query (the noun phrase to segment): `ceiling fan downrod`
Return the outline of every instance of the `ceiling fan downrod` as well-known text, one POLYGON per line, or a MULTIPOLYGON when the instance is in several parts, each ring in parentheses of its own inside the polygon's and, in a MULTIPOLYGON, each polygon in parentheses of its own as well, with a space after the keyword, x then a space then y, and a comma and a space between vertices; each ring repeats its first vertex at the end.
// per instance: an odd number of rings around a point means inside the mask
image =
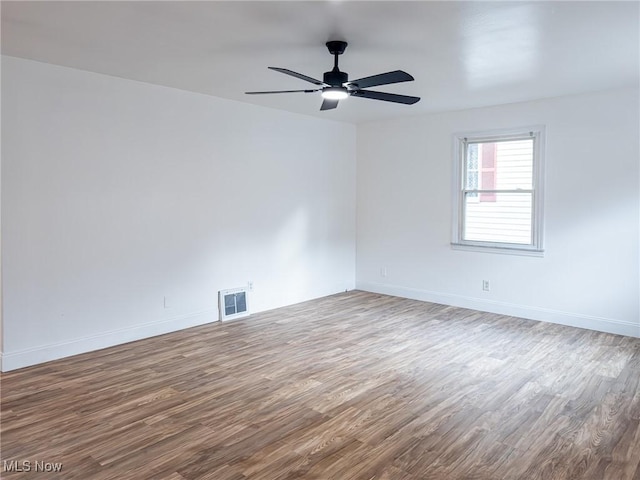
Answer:
POLYGON ((338 57, 343 54, 347 47, 348 43, 343 41, 330 41, 326 43, 326 45, 329 51, 334 57, 334 65, 333 70, 324 73, 323 77, 324 83, 325 83, 334 87, 341 87, 344 83, 348 82, 348 74, 340 71, 338 65, 338 57))

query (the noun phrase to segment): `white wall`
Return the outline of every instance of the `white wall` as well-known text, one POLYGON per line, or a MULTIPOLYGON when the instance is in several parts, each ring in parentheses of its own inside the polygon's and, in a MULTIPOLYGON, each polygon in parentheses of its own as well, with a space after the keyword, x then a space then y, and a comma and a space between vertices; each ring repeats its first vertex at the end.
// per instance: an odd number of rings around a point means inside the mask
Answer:
POLYGON ((640 177, 638 89, 626 89, 539 101, 402 119, 359 126, 357 132, 357 287, 366 290, 636 336, 640 336, 639 229, 640 177), (545 256, 541 258, 452 250, 450 246, 452 209, 452 134, 459 132, 526 126, 546 124, 545 256), (482 292, 482 279, 491 280, 491 292, 482 292), (387 277, 381 276, 381 268, 387 268, 387 277))
POLYGON ((217 320, 217 290, 255 283, 250 299, 253 312, 269 309, 355 288, 355 127, 182 91, 10 57, 2 57, 2 231, 4 370, 10 369, 194 325, 217 320))

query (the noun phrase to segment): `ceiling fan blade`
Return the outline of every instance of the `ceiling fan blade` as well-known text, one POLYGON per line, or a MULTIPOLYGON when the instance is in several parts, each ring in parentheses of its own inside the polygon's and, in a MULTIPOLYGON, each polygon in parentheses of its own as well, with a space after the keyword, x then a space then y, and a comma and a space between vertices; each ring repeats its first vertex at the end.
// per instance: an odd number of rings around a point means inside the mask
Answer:
POLYGON ((382 92, 373 91, 365 90, 359 90, 351 93, 352 96, 360 97, 391 102, 411 105, 417 103, 420 99, 420 97, 407 96, 382 92))
POLYGON ((245 94, 267 94, 288 93, 309 93, 318 91, 321 89, 309 89, 307 90, 293 90, 271 91, 257 91, 245 92, 245 94))
POLYGON ((321 111, 326 110, 334 109, 338 106, 339 100, 325 99, 324 99, 320 109, 321 111))
POLYGON ((360 89, 375 86, 404 82, 408 81, 412 81, 415 79, 409 74, 400 70, 393 71, 367 77, 366 77, 348 82, 349 85, 353 85, 360 89))
POLYGON ((325 85, 324 82, 302 74, 287 69, 276 67, 268 67, 269 69, 277 71, 306 81, 312 83, 316 85, 325 85))

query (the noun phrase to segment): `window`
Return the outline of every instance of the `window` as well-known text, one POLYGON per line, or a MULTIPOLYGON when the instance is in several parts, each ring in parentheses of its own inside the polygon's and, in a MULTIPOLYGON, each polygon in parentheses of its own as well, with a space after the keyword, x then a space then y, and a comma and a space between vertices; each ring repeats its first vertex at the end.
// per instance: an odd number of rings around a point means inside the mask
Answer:
POLYGON ((538 255, 542 254, 542 157, 544 128, 539 126, 521 129, 480 134, 463 134, 455 136, 454 153, 455 174, 453 238, 452 247, 465 249, 538 255))

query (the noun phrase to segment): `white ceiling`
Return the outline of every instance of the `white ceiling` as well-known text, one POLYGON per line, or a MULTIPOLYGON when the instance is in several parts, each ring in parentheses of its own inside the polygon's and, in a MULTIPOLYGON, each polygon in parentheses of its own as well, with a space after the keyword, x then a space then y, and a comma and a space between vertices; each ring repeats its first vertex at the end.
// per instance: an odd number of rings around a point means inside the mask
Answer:
POLYGON ((569 2, 291 1, 236 1, 56 2, 2 1, 2 53, 216 96, 331 119, 356 123, 400 116, 501 104, 639 84, 640 75, 639 2, 569 2), (353 79, 401 68, 414 76, 416 81, 371 89, 423 97, 419 103, 409 106, 352 97, 342 102, 336 110, 319 112, 321 100, 318 93, 247 96, 244 91, 314 88, 312 84, 267 69, 268 65, 287 68, 317 78, 332 67, 332 58, 323 44, 330 39, 346 40, 350 44, 339 65, 353 79))

